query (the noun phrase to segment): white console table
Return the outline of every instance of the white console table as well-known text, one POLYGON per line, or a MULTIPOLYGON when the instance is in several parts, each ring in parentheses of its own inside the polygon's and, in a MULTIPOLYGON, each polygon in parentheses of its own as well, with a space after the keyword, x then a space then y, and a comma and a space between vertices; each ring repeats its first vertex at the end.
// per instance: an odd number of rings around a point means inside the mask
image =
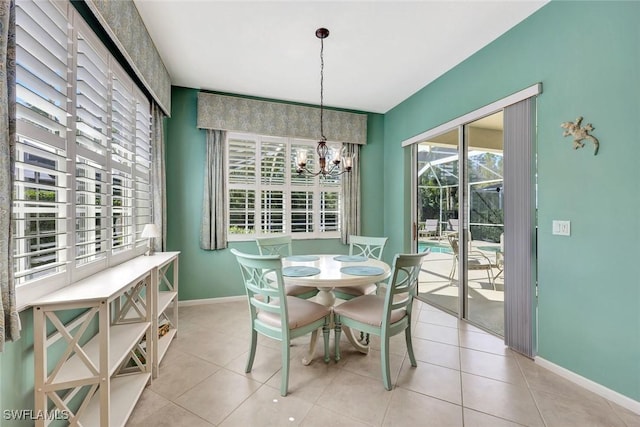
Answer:
MULTIPOLYGON (((74 426, 99 427, 124 426, 145 386, 158 375, 158 366, 178 328, 178 252, 165 252, 147 256, 141 256, 102 271, 34 301, 35 410, 43 414, 52 412, 52 408, 69 415, 69 424, 74 426), (168 330, 159 338, 158 327, 168 323, 168 330), (170 267, 173 274, 168 278, 170 267)), ((36 426, 43 427, 50 423, 45 419, 37 419, 36 426)))

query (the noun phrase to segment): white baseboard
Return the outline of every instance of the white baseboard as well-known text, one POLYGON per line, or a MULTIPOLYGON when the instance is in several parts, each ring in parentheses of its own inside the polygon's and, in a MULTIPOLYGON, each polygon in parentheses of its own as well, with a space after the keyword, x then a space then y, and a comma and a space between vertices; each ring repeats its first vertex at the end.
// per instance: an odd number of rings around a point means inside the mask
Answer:
POLYGON ((241 296, 223 297, 205 299, 185 300, 179 301, 179 306, 191 306, 211 304, 226 303, 231 302, 246 301, 246 295, 241 296))
POLYGON ((535 363, 572 382, 598 395, 623 407, 635 413, 640 414, 640 402, 632 399, 593 381, 579 375, 569 370, 540 357, 535 357, 535 363))

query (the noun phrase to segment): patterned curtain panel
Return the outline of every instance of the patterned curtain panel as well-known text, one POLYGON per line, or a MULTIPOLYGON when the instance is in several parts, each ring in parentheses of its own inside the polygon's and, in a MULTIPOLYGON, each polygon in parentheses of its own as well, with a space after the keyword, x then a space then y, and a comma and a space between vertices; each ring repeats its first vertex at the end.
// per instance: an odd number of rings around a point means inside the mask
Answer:
POLYGON ((200 248, 207 250, 219 250, 227 247, 227 221, 226 208, 227 198, 225 158, 227 132, 220 130, 207 130, 205 174, 201 227, 200 248))
MULTIPOLYGON (((262 135, 311 139, 319 138, 320 112, 319 108, 258 100, 200 92, 198 96, 198 110, 197 127, 205 129, 217 129, 231 131, 245 132, 262 135)), ((331 110, 324 110, 324 123, 325 135, 329 141, 345 141, 356 144, 366 144, 367 130, 367 115, 331 110)))
POLYGON ((158 252, 166 251, 166 186, 165 163, 164 140, 164 114, 160 107, 154 102, 152 102, 152 133, 151 137, 152 153, 152 183, 153 193, 152 197, 153 207, 153 223, 157 226, 161 233, 161 237, 154 239, 154 250, 158 252))
POLYGON ((15 72, 16 57, 15 42, 15 1, 0 1, 0 68, 0 266, 0 289, 1 293, 0 318, 0 351, 3 350, 5 341, 14 341, 20 338, 20 322, 17 310, 15 296, 15 287, 13 273, 12 210, 12 200, 15 163, 16 113, 15 72))
POLYGON ((343 175, 342 197, 344 208, 342 214, 341 240, 343 244, 348 244, 348 235, 360 235, 361 231, 361 222, 360 224, 361 208, 360 177, 359 155, 360 153, 360 145, 344 143, 345 155, 353 155, 352 171, 343 175))

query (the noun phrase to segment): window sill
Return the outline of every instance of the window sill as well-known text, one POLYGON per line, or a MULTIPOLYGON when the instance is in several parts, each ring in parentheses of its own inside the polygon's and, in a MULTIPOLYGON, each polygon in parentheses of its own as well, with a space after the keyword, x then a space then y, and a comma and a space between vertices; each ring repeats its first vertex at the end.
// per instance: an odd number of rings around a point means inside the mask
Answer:
POLYGON ((16 301, 17 311, 21 312, 32 307, 34 301, 83 279, 120 264, 140 256, 146 251, 146 247, 138 247, 134 249, 115 256, 107 262, 97 264, 93 265, 89 264, 75 271, 75 277, 70 279, 67 272, 60 273, 21 285, 16 287, 16 301), (97 265, 100 268, 96 269, 97 265))
MULTIPOLYGON (((337 234, 321 235, 314 235, 296 236, 295 234, 291 234, 293 240, 317 240, 321 239, 323 240, 338 239, 341 237, 338 232, 337 234)), ((261 237, 283 236, 283 234, 273 234, 271 235, 263 235, 259 236, 251 235, 244 235, 227 239, 229 243, 240 242, 252 242, 261 237)))

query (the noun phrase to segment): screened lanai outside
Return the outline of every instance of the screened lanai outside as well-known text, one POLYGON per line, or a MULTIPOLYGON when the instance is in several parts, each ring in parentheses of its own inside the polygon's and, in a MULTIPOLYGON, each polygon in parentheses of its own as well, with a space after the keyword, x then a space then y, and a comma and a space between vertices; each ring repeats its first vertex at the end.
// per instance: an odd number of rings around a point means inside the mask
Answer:
POLYGON ((463 306, 460 302, 461 288, 458 255, 459 230, 463 230, 462 223, 458 224, 460 216, 459 203, 462 199, 461 182, 467 182, 465 212, 469 225, 466 265, 466 298, 463 317, 499 335, 504 333, 503 306, 504 302, 503 255, 501 240, 504 231, 503 210, 503 164, 501 114, 489 120, 481 120, 464 126, 465 142, 466 176, 461 176, 459 156, 459 128, 417 144, 417 197, 418 251, 430 249, 431 255, 424 260, 419 285, 419 297, 424 300, 454 313, 458 314, 463 306), (500 123, 500 129, 491 129, 489 122, 500 123))

